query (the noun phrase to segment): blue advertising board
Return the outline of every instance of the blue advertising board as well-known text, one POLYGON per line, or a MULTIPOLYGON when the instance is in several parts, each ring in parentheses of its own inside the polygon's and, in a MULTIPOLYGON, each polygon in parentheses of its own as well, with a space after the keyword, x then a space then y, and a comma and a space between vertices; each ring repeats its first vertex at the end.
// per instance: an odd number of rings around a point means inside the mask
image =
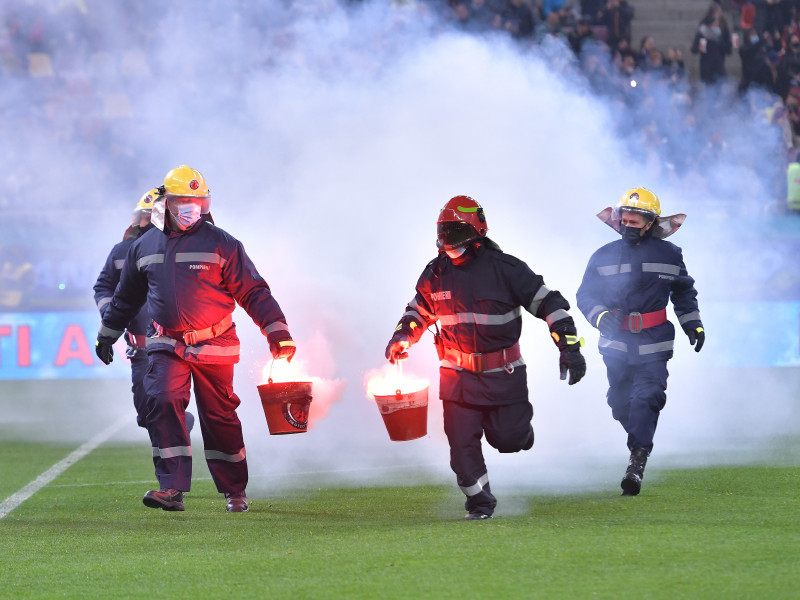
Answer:
POLYGON ((85 312, 0 313, 0 380, 33 379, 62 379, 102 377, 109 378, 130 376, 129 362, 125 356, 125 342, 119 341, 115 346, 115 358, 111 365, 103 365, 96 356, 94 347, 100 320, 98 312, 85 312))

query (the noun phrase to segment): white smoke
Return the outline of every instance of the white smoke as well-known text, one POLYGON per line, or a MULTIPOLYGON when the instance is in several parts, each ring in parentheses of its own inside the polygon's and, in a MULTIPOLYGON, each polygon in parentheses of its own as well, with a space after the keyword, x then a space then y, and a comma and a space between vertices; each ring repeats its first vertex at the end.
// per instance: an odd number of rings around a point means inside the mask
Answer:
MULTIPOLYGON (((111 154, 94 150, 91 142, 54 142, 47 128, 24 129, 26 154, 45 158, 53 170, 40 174, 51 187, 63 180, 62 193, 37 197, 46 207, 60 207, 63 197, 90 198, 93 237, 87 242, 85 224, 70 231, 92 257, 84 282, 88 295, 102 259, 120 234, 135 200, 175 165, 188 164, 204 173, 211 189, 215 223, 242 241, 284 310, 302 359, 334 389, 330 414, 304 435, 269 437, 255 390, 268 355, 267 342, 241 310, 235 315, 244 350, 236 377, 254 494, 264 494, 283 486, 354 483, 450 481, 447 444, 442 432, 436 356, 428 335, 412 350, 406 371, 431 380, 429 437, 409 443, 390 442, 376 407, 366 398, 362 374, 384 364, 383 350, 425 264, 434 256, 435 220, 442 205, 453 195, 469 194, 485 206, 492 239, 521 259, 570 300, 589 364, 587 377, 575 387, 558 380, 558 354, 544 324, 526 314, 522 345, 528 368, 536 443, 532 452, 501 456, 485 445, 493 486, 552 489, 615 485, 627 458, 624 433, 605 406, 605 371, 596 349, 597 336, 574 307, 575 294, 590 254, 616 235, 594 216, 632 186, 646 185, 660 196, 664 214, 687 212, 690 219, 671 240, 685 248, 687 266, 696 279, 709 344, 696 356, 679 330, 666 407, 657 432, 651 465, 712 463, 735 447, 768 448, 772 437, 796 431, 792 395, 777 374, 758 384, 769 390, 770 410, 756 410, 741 381, 712 367, 726 327, 725 316, 703 308, 716 259, 737 246, 720 214, 757 215, 773 192, 781 140, 763 123, 754 123, 745 104, 722 105, 712 99, 698 101, 699 123, 686 127, 683 112, 668 110, 681 95, 651 86, 655 109, 642 102, 634 112, 592 93, 565 48, 522 49, 504 39, 462 35, 413 7, 371 2, 349 9, 332 2, 288 7, 277 0, 252 9, 241 3, 208 3, 203 10, 158 4, 143 19, 149 23, 147 43, 117 47, 109 36, 107 56, 113 64, 144 64, 140 76, 123 78, 132 116, 121 119, 111 154), (651 109, 661 135, 682 131, 680 150, 690 168, 675 167, 657 145, 645 141, 639 116, 651 109), (718 132, 728 145, 715 153, 707 147, 711 132, 718 132)), ((19 173, 37 172, 21 152, 13 161, 19 173)), ((735 300, 717 276, 714 298, 735 300)), ((125 17, 106 7, 109 32, 125 17)), ((3 93, 6 104, 26 98, 24 83, 22 91, 3 93)), ((78 68, 75 80, 89 76, 78 68)))

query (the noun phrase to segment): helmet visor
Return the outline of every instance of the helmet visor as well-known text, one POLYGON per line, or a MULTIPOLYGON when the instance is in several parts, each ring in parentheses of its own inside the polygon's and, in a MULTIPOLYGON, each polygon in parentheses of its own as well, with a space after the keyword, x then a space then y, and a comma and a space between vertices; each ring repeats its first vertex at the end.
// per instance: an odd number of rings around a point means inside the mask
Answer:
POLYGON ((618 217, 621 221, 623 211, 626 212, 639 215, 643 217, 646 223, 648 223, 656 218, 656 213, 648 210, 634 207, 618 206, 616 210, 618 217))
POLYGON ((461 222, 442 222, 437 224, 437 247, 444 249, 455 249, 466 245, 479 236, 473 227, 467 223, 461 222))

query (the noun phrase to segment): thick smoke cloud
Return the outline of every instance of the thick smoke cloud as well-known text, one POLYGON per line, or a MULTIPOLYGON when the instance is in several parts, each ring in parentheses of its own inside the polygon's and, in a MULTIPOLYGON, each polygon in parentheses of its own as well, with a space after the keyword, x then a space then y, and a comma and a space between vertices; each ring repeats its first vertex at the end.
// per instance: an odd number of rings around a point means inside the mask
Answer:
MULTIPOLYGON (((271 2, 145 3, 133 13, 105 4, 101 44, 85 44, 75 30, 60 51, 70 57, 56 83, 22 79, 2 91, 4 128, 15 143, 6 148, 5 206, 15 206, 15 198, 35 200, 45 228, 58 224, 57 249, 75 259, 74 280, 88 296, 103 257, 118 238, 135 201, 172 167, 186 163, 204 173, 212 192, 212 211, 217 224, 242 241, 282 306, 309 372, 328 381, 324 396, 333 401, 329 415, 305 435, 268 437, 256 392, 268 354, 266 341, 241 310, 235 314, 244 350, 236 379, 252 477, 252 493, 268 494, 281 486, 381 482, 450 481, 437 392, 437 364, 429 335, 413 350, 406 371, 431 380, 430 437, 410 443, 390 443, 377 411, 364 394, 364 373, 384 364, 383 349, 424 265, 434 256, 435 221, 440 207, 454 194, 470 194, 485 206, 492 238, 544 276, 547 286, 561 290, 572 303, 590 253, 616 235, 593 216, 631 187, 644 185, 659 194, 665 214, 687 212, 690 218, 672 240, 685 249, 687 265, 696 278, 710 342, 697 356, 679 331, 667 404, 655 444, 665 464, 698 464, 698 453, 711 463, 743 440, 750 447, 792 430, 785 417, 793 413, 790 390, 778 380, 767 382, 772 410, 756 413, 738 383, 714 370, 713 354, 721 349, 726 318, 703 303, 736 299, 737 290, 717 274, 720 261, 741 242, 731 235, 731 220, 762 216, 766 198, 775 197, 782 152, 780 134, 752 116, 767 100, 758 95, 736 101, 709 93, 687 110, 683 91, 642 81, 635 91, 643 100, 598 94, 566 47, 555 44, 523 50, 504 37, 464 35, 415 5, 368 2, 345 6, 331 2, 271 2)), ((590 367, 585 380, 573 388, 558 380, 557 355, 544 324, 526 314, 522 346, 528 368, 537 442, 532 452, 502 457, 486 448, 494 487, 535 487, 538 491, 615 484, 626 455, 624 434, 605 407, 605 373, 596 349, 597 334, 573 308, 590 367)), ((144 433, 130 428, 129 437, 144 440, 144 433)), ((746 242, 757 253, 758 237, 746 242)))

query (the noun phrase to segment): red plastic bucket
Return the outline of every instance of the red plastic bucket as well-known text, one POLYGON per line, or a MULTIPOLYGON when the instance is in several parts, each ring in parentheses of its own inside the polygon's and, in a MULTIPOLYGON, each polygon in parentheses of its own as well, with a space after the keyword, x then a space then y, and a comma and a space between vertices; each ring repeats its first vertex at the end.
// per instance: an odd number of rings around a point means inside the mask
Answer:
POLYGON ((302 433, 307 431, 310 404, 312 400, 312 382, 280 382, 257 385, 270 434, 275 435, 302 433))
POLYGON ((394 395, 389 396, 375 395, 375 399, 391 441, 407 441, 417 439, 427 435, 428 386, 421 390, 404 394, 398 389, 394 395))

